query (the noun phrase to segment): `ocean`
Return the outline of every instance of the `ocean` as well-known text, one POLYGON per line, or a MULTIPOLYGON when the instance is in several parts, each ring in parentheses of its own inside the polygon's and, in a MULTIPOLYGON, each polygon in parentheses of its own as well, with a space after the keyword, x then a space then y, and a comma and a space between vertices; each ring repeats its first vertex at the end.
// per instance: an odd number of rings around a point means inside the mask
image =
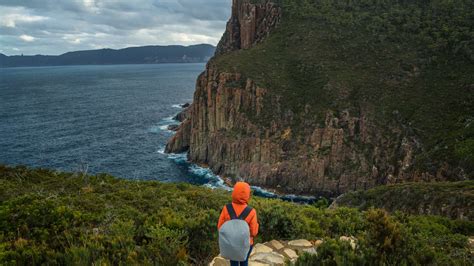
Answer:
MULTIPOLYGON (((163 151, 167 141, 174 133, 167 129, 169 125, 180 123, 172 118, 182 110, 181 105, 192 101, 197 76, 205 69, 205 63, 191 64, 118 65, 45 67, 23 68, 0 68, 0 164, 50 168, 62 171, 85 172, 90 174, 107 173, 123 178, 142 180, 156 180, 164 182, 184 182, 216 188, 230 190, 220 178, 207 169, 187 162, 185 154, 165 154, 163 151)), ((281 197, 287 200, 308 202, 312 198, 298 197, 293 195, 279 196, 258 187, 253 187, 257 195, 269 197, 281 197)))

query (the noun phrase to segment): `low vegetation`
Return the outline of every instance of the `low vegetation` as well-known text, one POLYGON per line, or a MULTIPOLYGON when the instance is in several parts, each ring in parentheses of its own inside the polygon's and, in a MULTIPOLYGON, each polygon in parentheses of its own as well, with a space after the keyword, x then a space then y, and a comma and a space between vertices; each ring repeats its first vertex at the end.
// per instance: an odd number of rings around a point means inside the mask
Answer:
MULTIPOLYGON (((74 173, 65 173, 48 170, 0 166, 0 265, 72 264, 79 265, 121 265, 125 264, 156 265, 203 265, 218 253, 216 223, 222 206, 231 199, 228 192, 183 184, 171 184, 122 180, 103 173, 93 176, 74 173)), ((432 216, 416 216, 399 213, 389 215, 383 210, 373 209, 362 211, 348 208, 326 209, 325 204, 313 205, 301 205, 275 200, 254 197, 250 204, 257 209, 261 227, 257 242, 275 239, 326 239, 317 257, 303 257, 299 265, 309 265, 317 259, 331 265, 364 262, 368 264, 422 264, 435 262, 446 265, 472 265, 474 258, 468 247, 467 236, 474 235, 474 223, 470 221, 454 220, 432 216), (336 240, 343 235, 356 237, 359 245, 355 250, 336 240)))
MULTIPOLYGON (((402 124, 409 134, 419 138, 425 150, 416 155, 416 168, 435 172, 443 162, 464 168, 466 178, 474 176, 474 83, 474 33, 472 25, 474 14, 474 2, 470 0, 453 1, 449 0, 382 1, 368 0, 274 0, 282 6, 283 14, 281 22, 266 40, 251 49, 235 51, 219 57, 210 62, 222 70, 241 73, 282 98, 282 112, 293 112, 296 118, 290 123, 294 133, 302 131, 301 119, 312 120, 323 125, 326 110, 340 111, 344 109, 357 116, 364 109, 382 130, 392 121, 402 124)), ((277 114, 273 108, 264 108, 262 115, 254 119, 257 124, 269 127, 277 114)), ((256 4, 264 1, 252 0, 256 4)))
POLYGON ((358 208, 362 210, 367 210, 371 208, 382 208, 391 212, 400 211, 413 214, 425 214, 440 215, 448 217, 474 221, 474 181, 465 181, 461 182, 444 182, 422 183, 411 183, 397 184, 378 187, 364 191, 359 191, 347 193, 339 197, 336 201, 337 206, 342 206, 358 208))

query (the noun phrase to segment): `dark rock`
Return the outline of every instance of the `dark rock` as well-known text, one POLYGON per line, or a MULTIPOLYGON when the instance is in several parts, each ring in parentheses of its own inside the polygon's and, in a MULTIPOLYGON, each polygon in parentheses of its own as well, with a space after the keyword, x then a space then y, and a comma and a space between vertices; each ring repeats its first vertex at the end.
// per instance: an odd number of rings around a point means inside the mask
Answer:
POLYGON ((231 51, 241 49, 248 49, 257 43, 261 42, 278 23, 281 17, 281 8, 270 0, 266 0, 259 4, 253 4, 247 0, 233 0, 232 15, 226 26, 226 31, 220 41, 216 50, 216 55, 222 54, 231 51))
POLYGON ((173 118, 176 120, 182 122, 188 118, 189 118, 190 114, 189 113, 190 109, 189 105, 188 107, 179 113, 173 118))
POLYGON ((177 131, 179 129, 179 125, 173 124, 174 125, 169 125, 168 128, 168 130, 175 131, 177 131))
POLYGON ((168 143, 165 149, 166 154, 167 153, 181 153, 186 151, 189 149, 190 143, 189 135, 191 124, 191 120, 188 119, 182 123, 176 133, 171 139, 168 143))
MULTIPOLYGON (((304 129, 308 133, 299 141, 294 140, 292 130, 283 125, 291 124, 291 120, 297 118, 283 113, 275 116, 270 127, 262 128, 251 121, 247 114, 259 117, 264 107, 264 99, 276 110, 282 109, 279 99, 250 80, 243 79, 241 74, 223 72, 209 64, 206 71, 199 76, 193 104, 177 118, 185 120, 168 144, 166 151, 175 153, 189 150, 189 159, 196 163, 206 164, 218 174, 225 176, 237 176, 255 185, 274 188, 290 193, 308 193, 333 196, 352 190, 369 188, 381 184, 393 183, 403 180, 424 180, 430 178, 429 174, 410 171, 414 162, 415 140, 399 133, 403 130, 394 125, 387 124, 398 137, 393 139, 387 134, 380 134, 380 130, 372 121, 367 111, 363 107, 358 115, 352 115, 348 110, 337 115, 328 109, 324 125, 304 129), (357 139, 361 144, 372 148, 361 153, 348 139, 357 139), (241 87, 228 87, 227 84, 242 84, 241 87)), ((302 124, 315 124, 306 121, 302 124)))

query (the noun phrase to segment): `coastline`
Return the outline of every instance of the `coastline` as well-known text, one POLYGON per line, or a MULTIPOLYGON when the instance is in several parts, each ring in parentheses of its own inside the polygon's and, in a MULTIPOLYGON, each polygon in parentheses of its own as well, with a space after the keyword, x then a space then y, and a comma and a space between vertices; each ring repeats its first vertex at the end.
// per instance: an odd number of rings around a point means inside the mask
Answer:
MULTIPOLYGON (((165 153, 165 146, 159 148, 157 152, 166 156, 177 164, 184 165, 188 168, 188 172, 193 175, 197 176, 202 179, 209 182, 201 185, 214 189, 223 189, 229 191, 231 191, 234 184, 230 178, 217 175, 207 166, 193 163, 188 160, 187 155, 187 151, 182 153, 165 153)), ((281 190, 265 188, 250 184, 255 196, 276 199, 298 203, 309 204, 313 203, 323 198, 333 201, 331 198, 327 198, 322 195, 315 196, 309 195, 304 195, 288 194, 281 190)), ((173 115, 162 120, 159 124, 159 129, 165 131, 175 134, 175 131, 170 130, 168 127, 172 125, 179 125, 183 122, 176 119, 179 114, 186 111, 188 107, 182 107, 190 103, 172 104, 173 108, 180 108, 181 111, 173 115)))

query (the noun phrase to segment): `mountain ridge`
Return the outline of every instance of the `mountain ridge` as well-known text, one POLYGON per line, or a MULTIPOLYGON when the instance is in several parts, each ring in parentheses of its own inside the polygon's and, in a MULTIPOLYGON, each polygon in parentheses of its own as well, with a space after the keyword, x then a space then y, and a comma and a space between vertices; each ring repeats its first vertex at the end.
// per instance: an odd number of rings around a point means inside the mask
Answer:
POLYGON ((21 55, 7 56, 2 56, 0 63, 0 67, 15 67, 38 66, 82 65, 105 64, 134 64, 173 63, 184 63, 207 62, 209 58, 214 54, 215 47, 208 44, 200 44, 198 45, 183 46, 181 45, 169 45, 165 46, 153 45, 137 47, 130 47, 119 49, 112 49, 108 48, 92 50, 84 50, 68 52, 56 56, 46 55, 39 55, 25 56, 21 55))

